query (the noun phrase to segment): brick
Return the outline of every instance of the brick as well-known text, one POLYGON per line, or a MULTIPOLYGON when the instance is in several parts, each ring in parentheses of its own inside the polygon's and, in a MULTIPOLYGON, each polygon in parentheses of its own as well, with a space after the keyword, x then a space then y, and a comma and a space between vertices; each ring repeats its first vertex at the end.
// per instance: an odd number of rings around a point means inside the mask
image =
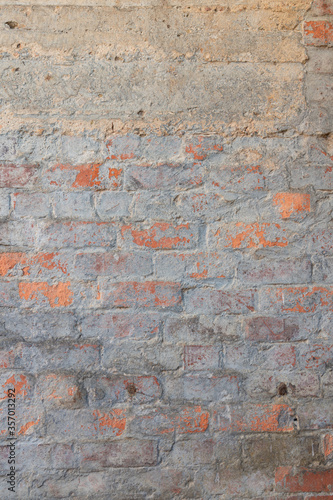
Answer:
POLYGON ((0 217, 3 218, 7 217, 9 215, 10 211, 10 200, 9 195, 4 193, 0 193, 0 217))
POLYGON ((112 167, 107 168, 107 166, 100 163, 88 163, 86 164, 77 165, 65 164, 58 164, 51 167, 44 171, 41 181, 43 186, 53 189, 63 188, 79 190, 91 188, 97 190, 110 187, 118 187, 122 169, 115 169, 112 167), (109 182, 111 178, 113 182, 109 182))
POLYGON ((311 401, 298 406, 298 410, 297 411, 299 419, 301 430, 308 430, 329 429, 333 427, 333 420, 332 413, 333 409, 331 400, 329 399, 327 400, 316 400, 315 402, 311 401))
POLYGON ((309 48, 308 52, 309 54, 309 58, 308 69, 309 73, 313 73, 317 74, 320 73, 329 74, 333 72, 333 55, 331 51, 324 51, 320 48, 309 48))
MULTIPOLYGON (((71 445, 67 444, 42 444, 25 442, 23 443, 19 442, 17 446, 17 452, 21 458, 21 462, 16 464, 16 469, 20 471, 33 471, 36 467, 40 470, 51 470, 71 469, 78 466, 78 461, 72 449, 71 445)), ((7 473, 8 459, 8 446, 3 446, 0 451, 1 457, 1 466, 0 466, 4 473, 7 473)))
POLYGON ((184 370, 210 370, 219 368, 219 352, 217 348, 213 346, 190 346, 184 346, 184 370))
POLYGON ((266 177, 262 167, 258 165, 248 166, 241 166, 237 165, 235 166, 224 166, 220 169, 216 170, 212 170, 209 174, 208 179, 210 190, 217 193, 223 193, 224 191, 247 192, 251 190, 258 191, 265 189, 265 181, 266 177))
POLYGON ((85 221, 90 220, 95 218, 95 212, 92 203, 91 194, 88 192, 76 193, 54 192, 50 197, 54 212, 54 217, 57 219, 64 219, 68 218, 81 220, 85 221))
POLYGON ((171 464, 177 464, 178 466, 201 465, 210 464, 212 457, 214 453, 215 444, 213 440, 209 440, 205 439, 200 441, 180 441, 175 443, 169 456, 168 457, 168 462, 171 464))
POLYGON ((143 166, 128 167, 125 172, 125 178, 124 185, 126 190, 133 191, 147 189, 162 189, 183 190, 197 187, 203 183, 204 170, 195 166, 184 167, 176 165, 173 166, 165 165, 155 167, 143 166))
POLYGON ((206 401, 218 401, 222 402, 227 401, 238 401, 240 398, 240 381, 238 377, 234 375, 217 376, 213 375, 208 377, 195 375, 188 375, 183 378, 182 384, 183 390, 183 396, 186 400, 206 401))
POLYGON ((208 137, 198 136, 186 140, 185 147, 185 151, 190 158, 197 161, 201 161, 206 159, 209 156, 218 154, 223 151, 223 143, 220 137, 213 137, 215 136, 208 137))
POLYGON ((304 39, 306 45, 321 46, 333 46, 333 26, 331 22, 327 20, 313 20, 304 22, 304 39))
POLYGON ((318 256, 316 256, 315 265, 314 263, 313 272, 313 281, 316 282, 328 282, 328 283, 332 282, 333 272, 333 259, 332 257, 318 258, 318 256))
POLYGON ((152 260, 149 255, 141 253, 97 253, 81 253, 76 255, 74 271, 76 277, 84 278, 102 276, 113 276, 113 278, 122 277, 122 278, 129 277, 147 276, 152 274, 152 260))
POLYGON ((176 370, 182 366, 181 349, 179 346, 163 346, 159 343, 150 345, 145 342, 136 342, 134 346, 120 339, 104 346, 102 357, 102 365, 106 368, 116 370, 122 373, 134 373, 139 371, 140 374, 149 374, 153 372, 156 374, 171 370, 176 370))
POLYGON ((199 344, 204 343, 211 344, 212 340, 217 341, 229 339, 237 339, 240 334, 240 326, 236 316, 226 317, 221 316, 213 317, 185 317, 179 316, 177 317, 172 317, 167 319, 165 325, 164 337, 165 341, 174 344, 180 342, 184 344, 199 344))
POLYGON ((318 398, 321 394, 320 380, 318 374, 308 370, 299 372, 294 370, 278 371, 274 372, 270 367, 266 367, 266 370, 260 370, 248 377, 245 385, 245 389, 248 395, 258 399, 279 396, 282 389, 286 396, 288 395, 299 398, 318 398))
POLYGON ((283 220, 284 219, 295 218, 297 219, 305 217, 307 213, 309 213, 311 209, 310 198, 310 194, 296 193, 290 193, 286 192, 284 193, 277 193, 273 198, 273 206, 276 206, 283 220))
POLYGON ((320 16, 329 15, 333 15, 333 4, 332 0, 315 0, 312 5, 311 10, 311 12, 315 13, 315 14, 320 16))
POLYGON ((148 191, 148 192, 143 191, 137 194, 134 199, 133 211, 133 215, 140 220, 145 220, 160 221, 170 223, 170 220, 175 216, 175 208, 173 202, 173 197, 168 193, 156 193, 148 191))
POLYGON ((203 219, 209 221, 214 221, 217 216, 222 216, 227 210, 226 203, 221 195, 212 193, 190 193, 184 193, 179 195, 176 200, 177 214, 179 216, 185 217, 190 220, 198 220, 203 219))
MULTIPOLYGON (((22 343, 17 347, 15 364, 19 368, 23 368, 32 372, 36 372, 44 370, 57 370, 62 369, 67 370, 71 369, 82 370, 95 370, 99 368, 99 345, 91 344, 85 344, 81 343, 75 344, 58 343, 54 345, 39 345, 22 343)), ((51 378, 49 383, 51 384, 51 378)))
POLYGON ((2 164, 0 166, 0 187, 4 188, 21 187, 28 187, 34 184, 37 178, 38 170, 36 166, 24 165, 20 166, 9 164, 10 165, 2 164))
POLYGON ((212 428, 219 431, 228 432, 292 432, 294 429, 294 411, 288 406, 284 404, 263 405, 240 406, 224 406, 213 412, 212 419, 212 428))
POLYGON ((261 310, 277 313, 313 313, 317 311, 328 312, 333 310, 333 290, 329 287, 312 286, 314 287, 301 286, 297 287, 273 288, 267 288, 262 290, 261 305, 261 310))
POLYGON ((127 225, 128 226, 122 226, 121 231, 122 241, 131 248, 136 247, 143 248, 162 249, 195 248, 198 244, 199 232, 198 227, 188 224, 182 224, 175 226, 169 223, 154 223, 151 227, 127 225))
MULTIPOLYGON (((1 387, 0 394, 0 401, 6 401, 8 397, 8 393, 9 389, 15 392, 15 398, 19 403, 26 404, 30 404, 33 397, 35 384, 32 376, 25 373, 21 373, 16 371, 12 371, 8 372, 1 373, 0 386, 1 387)), ((11 363, 14 364, 14 360, 12 355, 15 354, 13 350, 13 353, 8 353, 11 358, 12 358, 11 363)), ((4 364, 2 360, 2 365, 4 364)))
POLYGON ((296 168, 291 170, 291 187, 300 189, 303 188, 308 188, 312 186, 314 189, 325 190, 333 188, 333 170, 331 166, 307 166, 300 168, 296 168))
POLYGON ((147 282, 143 283, 137 282, 115 283, 104 281, 100 287, 100 298, 101 304, 111 307, 127 308, 136 306, 149 308, 164 309, 173 309, 180 305, 181 301, 180 288, 180 284, 169 282, 147 282))
POLYGON ((330 366, 333 360, 333 344, 329 343, 327 344, 316 342, 318 343, 311 343, 304 345, 300 346, 299 351, 299 356, 300 364, 303 368, 308 369, 321 369, 326 367, 327 365, 330 366))
POLYGON ((55 223, 43 223, 40 227, 39 240, 39 244, 44 248, 75 247, 73 248, 94 247, 112 247, 115 245, 116 233, 114 225, 112 223, 76 222, 57 222, 55 223))
POLYGON ((311 464, 314 460, 320 462, 321 456, 319 445, 319 440, 317 436, 294 436, 282 434, 278 435, 271 434, 267 437, 255 436, 248 436, 243 442, 244 465, 246 470, 269 470, 273 471, 278 467, 285 464, 293 463, 294 466, 306 466, 311 464))
POLYGON ((47 435, 57 437, 60 433, 65 439, 68 435, 69 439, 81 440, 101 438, 101 439, 114 438, 118 438, 125 432, 127 421, 126 410, 114 407, 112 410, 86 409, 68 410, 69 409, 53 411, 49 415, 47 426, 47 435))
POLYGON ((326 458, 330 459, 332 457, 333 453, 333 435, 330 433, 323 435, 323 440, 322 444, 325 458, 328 459, 326 458))
POLYGON ((333 372, 331 369, 330 371, 326 371, 324 375, 322 376, 322 380, 324 396, 327 397, 331 397, 333 394, 333 372))
POLYGON ((127 193, 123 192, 103 192, 98 198, 96 204, 96 209, 97 213, 101 220, 111 220, 114 218, 124 217, 129 215, 129 207, 133 198, 127 193))
MULTIPOLYGON (((84 395, 78 384, 78 382, 75 376, 58 374, 51 373, 38 378, 36 389, 36 396, 46 407, 50 408, 54 407, 75 409, 84 406, 84 395)), ((59 362, 57 363, 53 357, 51 362, 55 362, 55 366, 59 366, 59 362)), ((62 353, 66 356, 67 353, 62 353)))
POLYGON ((311 261, 307 259, 279 260, 272 260, 262 259, 258 261, 244 261, 239 264, 237 273, 238 279, 242 282, 253 284, 277 283, 305 283, 311 281, 312 271, 311 261))
POLYGON ((142 440, 126 440, 126 441, 106 443, 91 443, 81 444, 78 449, 78 453, 80 457, 80 469, 83 471, 91 471, 111 467, 145 467, 157 465, 157 460, 158 454, 156 441, 142 440))
POLYGON ((112 377, 107 376, 90 378, 85 380, 84 385, 87 392, 90 405, 98 404, 100 406, 107 406, 120 403, 147 403, 155 401, 161 397, 162 391, 160 384, 155 376, 143 376, 129 377, 116 375, 112 377))
POLYGON ((39 218, 48 217, 50 214, 51 207, 48 195, 41 193, 14 193, 12 196, 12 204, 14 211, 14 217, 21 218, 26 217, 28 213, 30 217, 39 218))
POLYGON ((289 466, 284 467, 279 467, 276 472, 275 479, 277 491, 282 492, 298 493, 299 492, 330 493, 333 485, 333 469, 319 470, 303 468, 293 472, 289 466))
POLYGON ((252 248, 264 248, 279 247, 283 248, 288 246, 288 242, 286 229, 282 228, 280 224, 267 222, 265 223, 256 223, 248 224, 240 222, 234 223, 236 224, 224 225, 219 223, 211 226, 209 236, 210 243, 218 248, 231 248, 235 249, 252 248))
POLYGON ((185 308, 187 313, 219 314, 224 312, 228 312, 233 314, 237 314, 253 312, 255 309, 255 291, 252 290, 228 291, 217 290, 205 288, 198 288, 185 292, 185 308))
POLYGON ((89 283, 75 283, 68 281, 64 282, 57 282, 53 284, 49 284, 48 282, 21 282, 16 285, 18 289, 18 296, 22 307, 27 307, 36 306, 46 308, 54 308, 77 307, 81 308, 86 307, 91 307, 92 301, 98 298, 98 293, 95 287, 89 283))
POLYGON ((106 145, 109 154, 109 158, 113 160, 121 160, 121 161, 134 159, 139 149, 141 141, 139 136, 132 134, 121 136, 116 136, 112 137, 107 140, 106 145))
POLYGON ((71 267, 70 257, 66 254, 51 252, 50 253, 42 252, 35 254, 19 252, 7 252, 3 253, 0 253, 0 277, 34 277, 48 276, 55 277, 55 276, 64 277, 68 275, 71 267))
POLYGON ((156 337, 159 333, 161 326, 161 317, 156 313, 151 313, 147 314, 143 313, 114 313, 106 312, 101 314, 90 314, 84 317, 80 325, 80 331, 83 337, 100 337, 109 339, 112 338, 127 338, 135 340, 142 340, 156 337))
POLYGON ((155 259, 156 274, 160 278, 172 277, 181 280, 197 280, 213 278, 229 279, 233 277, 235 273, 235 268, 237 264, 237 257, 229 253, 208 252, 190 253, 168 253, 158 255, 155 259))
POLYGON ((257 341, 267 341, 271 342, 280 341, 287 341, 299 338, 300 330, 298 318, 284 318, 286 319, 270 317, 255 317, 253 318, 246 318, 244 323, 245 325, 245 335, 248 340, 257 341))
POLYGON ((18 283, 5 281, 1 281, 3 282, 0 282, 0 288, 1 306, 4 307, 14 307, 19 305, 18 298, 19 300, 18 291, 18 283))
POLYGON ((325 229, 323 230, 318 230, 314 232, 309 234, 310 245, 312 250, 322 253, 327 252, 333 252, 333 231, 329 229, 325 229))
POLYGON ((136 415, 132 423, 132 432, 140 431, 143 435, 162 435, 171 433, 182 434, 186 434, 201 433, 207 431, 209 420, 209 413, 200 406, 194 406, 190 407, 179 407, 178 411, 175 411, 170 408, 161 408, 145 411, 141 414, 136 415))
POLYGON ((231 467, 218 466, 212 470, 200 471, 200 479, 205 491, 217 495, 223 495, 227 498, 254 498, 254 495, 261 495, 262 498, 267 498, 262 496, 263 495, 271 493, 273 486, 270 476, 261 471, 251 472, 246 473, 245 471, 235 469, 231 467))
POLYGON ((6 332, 8 336, 16 335, 25 340, 44 340, 66 338, 66 337, 75 338, 79 336, 79 332, 75 330, 76 320, 74 313, 72 312, 59 313, 59 311, 49 311, 46 313, 37 312, 31 313, 19 312, 17 310, 9 312, 10 311, 5 312, 1 319, 4 323, 6 332))
POLYGON ((0 228, 0 244, 6 246, 16 246, 20 247, 31 248, 35 246, 36 240, 37 228, 35 222, 28 220, 23 221, 12 221, 1 223, 0 228))

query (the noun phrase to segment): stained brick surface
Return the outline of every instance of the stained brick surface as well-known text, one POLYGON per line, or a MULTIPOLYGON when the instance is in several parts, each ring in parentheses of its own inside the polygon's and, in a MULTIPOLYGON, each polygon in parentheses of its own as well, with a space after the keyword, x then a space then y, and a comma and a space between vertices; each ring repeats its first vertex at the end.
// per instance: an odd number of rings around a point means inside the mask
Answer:
POLYGON ((0 499, 193 500, 328 500, 333 498, 333 128, 333 0, 0 0, 0 499), (16 395, 16 492, 8 491, 8 393, 14 387, 16 395))

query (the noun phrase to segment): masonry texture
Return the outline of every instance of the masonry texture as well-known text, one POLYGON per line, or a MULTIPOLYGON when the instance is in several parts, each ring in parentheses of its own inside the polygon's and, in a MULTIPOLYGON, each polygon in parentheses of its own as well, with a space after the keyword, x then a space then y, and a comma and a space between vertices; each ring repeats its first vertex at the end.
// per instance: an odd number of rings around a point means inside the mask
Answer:
POLYGON ((333 500, 333 84, 333 1, 325 0, 0 0, 0 338, 0 499, 233 500, 333 500), (8 491, 7 397, 10 388, 16 389, 16 490, 8 491))

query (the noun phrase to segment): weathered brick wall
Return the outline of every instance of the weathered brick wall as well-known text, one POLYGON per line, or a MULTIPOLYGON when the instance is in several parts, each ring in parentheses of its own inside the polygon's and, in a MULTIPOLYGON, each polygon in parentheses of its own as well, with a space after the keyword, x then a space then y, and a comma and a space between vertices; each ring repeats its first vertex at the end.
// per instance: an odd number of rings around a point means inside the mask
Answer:
POLYGON ((1 79, 0 142, 0 280, 1 499, 77 498, 102 499, 225 499, 308 500, 333 498, 333 245, 332 202, 333 179, 332 90, 333 0, 0 0, 1 79), (17 439, 16 493, 8 492, 7 392, 16 388, 17 439))

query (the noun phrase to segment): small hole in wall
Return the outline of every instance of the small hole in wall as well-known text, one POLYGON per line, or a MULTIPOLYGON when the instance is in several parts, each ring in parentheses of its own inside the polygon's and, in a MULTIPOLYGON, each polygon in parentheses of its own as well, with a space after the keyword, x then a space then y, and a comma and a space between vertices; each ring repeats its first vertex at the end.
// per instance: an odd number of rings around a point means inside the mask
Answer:
POLYGON ((127 391, 130 396, 134 396, 135 395, 137 391, 135 385, 133 384, 129 384, 127 387, 127 391))
POLYGON ((281 396, 287 395, 288 394, 288 390, 287 387, 285 383, 281 383, 278 388, 278 394, 281 396))
POLYGON ((4 24, 10 28, 10 29, 14 29, 14 28, 18 27, 18 23, 14 21, 9 21, 4 24))
POLYGON ((145 113, 144 110, 139 110, 137 114, 140 116, 144 116, 145 113))

